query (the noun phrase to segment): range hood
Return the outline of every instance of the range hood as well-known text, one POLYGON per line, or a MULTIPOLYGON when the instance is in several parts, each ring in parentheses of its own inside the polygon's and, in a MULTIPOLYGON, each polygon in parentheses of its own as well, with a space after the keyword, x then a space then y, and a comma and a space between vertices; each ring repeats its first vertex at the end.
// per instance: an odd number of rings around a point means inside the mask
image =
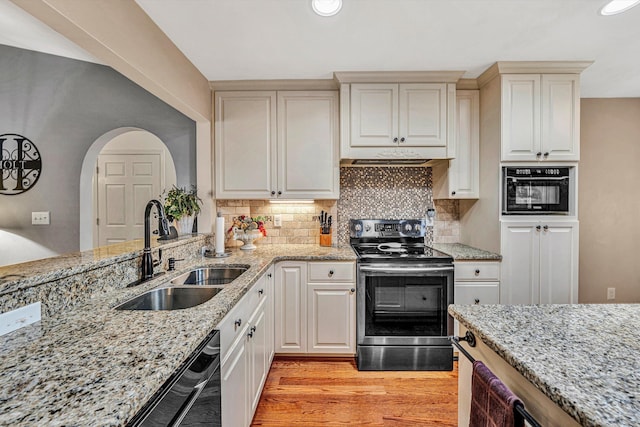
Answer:
POLYGON ((416 159, 413 158, 409 159, 341 159, 341 166, 429 166, 433 163, 431 159, 416 159))

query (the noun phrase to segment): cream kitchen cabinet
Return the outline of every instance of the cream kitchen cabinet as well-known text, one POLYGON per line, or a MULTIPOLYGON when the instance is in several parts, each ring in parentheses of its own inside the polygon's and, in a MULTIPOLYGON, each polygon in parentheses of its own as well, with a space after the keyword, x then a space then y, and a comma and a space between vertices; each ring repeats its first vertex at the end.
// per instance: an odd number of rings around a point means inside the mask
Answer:
MULTIPOLYGON (((500 293, 500 263, 493 261, 455 261, 454 266, 454 304, 498 304, 500 293)), ((458 322, 455 320, 455 335, 458 336, 458 322)))
POLYGON ((580 111, 579 74, 506 74, 501 76, 502 82, 502 108, 501 112, 502 126, 502 161, 578 161, 580 141, 579 128, 580 111))
POLYGON ((221 334, 221 383, 222 417, 223 424, 244 427, 249 426, 258 403, 273 357, 273 281, 267 276, 274 273, 267 271, 252 287, 220 323, 218 327, 221 334))
POLYGON ((321 354, 355 354, 355 262, 283 262, 276 265, 275 339, 277 353, 321 354))
POLYGON ((225 92, 215 92, 215 149, 216 197, 222 199, 337 199, 339 195, 339 148, 338 91, 253 91, 225 92))
POLYGON ((434 199, 479 199, 479 193, 479 90, 459 90, 456 94, 456 158, 448 160, 442 160, 437 162, 432 166, 433 186, 434 199))
POLYGON ((539 221, 502 221, 501 226, 502 276, 500 291, 500 304, 549 304, 553 303, 566 304, 578 302, 578 221, 543 220, 539 221))
POLYGON ((356 83, 341 85, 342 120, 343 129, 349 129, 348 133, 343 130, 341 146, 341 157, 347 159, 428 159, 454 157, 454 145, 448 146, 453 138, 453 121, 455 113, 455 84, 439 83, 356 83))

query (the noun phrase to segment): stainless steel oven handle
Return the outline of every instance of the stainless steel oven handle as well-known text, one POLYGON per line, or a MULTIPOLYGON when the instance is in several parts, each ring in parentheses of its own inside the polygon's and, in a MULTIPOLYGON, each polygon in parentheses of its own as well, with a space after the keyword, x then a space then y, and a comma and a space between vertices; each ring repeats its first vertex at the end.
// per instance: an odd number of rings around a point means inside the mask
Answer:
POLYGON ((360 266, 360 270, 366 272, 372 272, 395 273, 412 273, 433 272, 450 271, 454 270, 454 267, 388 267, 360 266))

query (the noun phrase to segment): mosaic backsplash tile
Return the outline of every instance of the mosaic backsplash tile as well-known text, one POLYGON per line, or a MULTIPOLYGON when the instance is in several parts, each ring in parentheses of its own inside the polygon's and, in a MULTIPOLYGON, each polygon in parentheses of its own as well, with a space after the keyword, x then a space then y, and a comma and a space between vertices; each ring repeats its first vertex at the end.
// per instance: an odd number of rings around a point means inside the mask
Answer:
MULTIPOLYGON (((253 217, 260 216, 266 217, 267 236, 257 240, 255 244, 319 244, 319 225, 317 218, 322 210, 333 216, 334 222, 332 241, 334 245, 347 245, 349 241, 348 221, 353 218, 383 218, 388 219, 421 218, 425 216, 428 208, 435 207, 436 211, 435 227, 429 230, 425 240, 428 245, 434 242, 443 243, 457 243, 459 238, 458 211, 458 202, 454 200, 433 200, 431 168, 419 167, 342 167, 340 177, 340 200, 318 200, 311 204, 272 204, 268 201, 260 200, 217 200, 217 211, 222 212, 227 229, 235 216, 245 215, 253 217), (273 217, 276 213, 282 215, 282 226, 276 229, 273 224, 273 217)), ((226 247, 235 247, 243 244, 227 236, 226 247)))

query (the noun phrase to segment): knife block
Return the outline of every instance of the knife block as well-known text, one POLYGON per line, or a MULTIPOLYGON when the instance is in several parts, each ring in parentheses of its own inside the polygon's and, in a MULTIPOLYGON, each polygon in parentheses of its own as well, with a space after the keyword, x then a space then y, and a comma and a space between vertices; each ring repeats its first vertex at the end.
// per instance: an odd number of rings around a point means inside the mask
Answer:
POLYGON ((332 233, 324 234, 322 232, 322 227, 320 230, 320 246, 325 246, 329 247, 332 246, 332 233))

